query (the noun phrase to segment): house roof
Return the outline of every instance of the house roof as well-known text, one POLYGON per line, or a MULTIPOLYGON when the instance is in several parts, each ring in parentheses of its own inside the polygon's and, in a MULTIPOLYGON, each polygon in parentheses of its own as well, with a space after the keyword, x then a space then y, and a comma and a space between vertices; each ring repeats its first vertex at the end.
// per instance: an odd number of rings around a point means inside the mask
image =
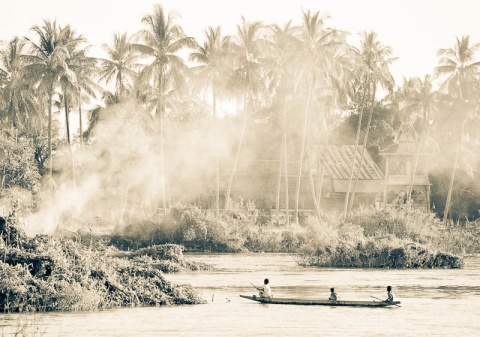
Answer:
MULTIPOLYGON (((325 154, 325 161, 327 165, 326 170, 328 175, 329 175, 335 180, 349 180, 353 160, 355 152, 355 145, 327 145, 326 150, 324 145, 319 146, 318 153, 323 163, 323 158, 325 154)), ((359 180, 383 180, 384 178, 383 174, 376 163, 373 160, 367 151, 365 151, 359 177, 359 180)), ((359 145, 356 151, 356 158, 354 172, 357 172, 360 164, 360 160, 363 149, 363 146, 359 145)))
MULTIPOLYGON (((348 188, 352 163, 355 152, 355 145, 326 145, 318 145, 312 149, 311 156, 313 179, 318 179, 320 172, 316 171, 321 169, 324 158, 326 163, 324 177, 329 180, 324 181, 324 188, 336 193, 345 193, 348 188)), ((384 175, 378 166, 367 151, 364 151, 363 160, 356 191, 360 193, 377 193, 382 188, 384 181, 384 175)), ((236 182, 233 189, 240 191, 251 189, 249 182, 254 174, 252 174, 251 165, 255 165, 267 170, 271 169, 272 174, 277 175, 279 159, 266 159, 247 161, 239 161, 236 173, 236 182)), ((290 190, 295 190, 298 161, 293 158, 288 161, 289 187, 290 190)), ((305 160, 302 170, 302 185, 304 189, 309 191, 307 155, 304 159, 305 160)), ((356 150, 356 158, 354 172, 358 172, 363 146, 359 145, 356 150)), ((249 158, 248 154, 244 150, 242 158, 249 158)), ((220 186, 226 186, 227 179, 220 186)), ((275 190, 276 185, 272 185, 270 189, 275 190)), ((228 165, 231 163, 225 160, 224 165, 228 165)), ((229 177, 225 176, 222 178, 226 179, 229 177)), ((229 172, 227 169, 222 172, 229 172)), ((355 174, 353 178, 355 181, 355 174)))
MULTIPOLYGON (((385 156, 390 155, 413 155, 417 153, 418 149, 419 137, 413 128, 403 127, 400 130, 400 131, 393 144, 380 152, 380 154, 385 156)), ((425 155, 434 153, 438 147, 432 138, 425 137, 422 146, 420 150, 420 154, 425 155)))

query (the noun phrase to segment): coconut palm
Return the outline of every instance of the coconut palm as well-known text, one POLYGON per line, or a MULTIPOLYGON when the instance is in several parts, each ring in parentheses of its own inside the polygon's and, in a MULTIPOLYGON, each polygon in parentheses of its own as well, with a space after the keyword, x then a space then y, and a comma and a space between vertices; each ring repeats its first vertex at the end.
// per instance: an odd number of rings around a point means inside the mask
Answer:
POLYGON ((118 96, 114 93, 108 91, 104 91, 101 98, 104 105, 97 105, 92 109, 88 111, 88 127, 83 134, 82 137, 88 140, 99 122, 103 111, 108 108, 116 105, 121 103, 119 100, 118 96))
MULTIPOLYGON (((355 192, 361 169, 368 141, 369 132, 375 104, 377 90, 378 84, 385 89, 392 91, 394 83, 394 79, 390 72, 389 67, 396 58, 391 58, 392 50, 389 46, 384 46, 378 39, 376 32, 364 32, 362 38, 359 53, 362 59, 361 69, 364 73, 363 77, 365 80, 365 91, 370 97, 370 110, 365 132, 360 160, 356 176, 355 183, 350 201, 350 205, 348 208, 349 196, 354 170, 352 169, 349 181, 349 185, 347 190, 344 211, 344 220, 352 209, 355 196, 355 192)), ((357 128, 357 140, 355 146, 355 151, 353 159, 353 163, 355 163, 356 157, 356 149, 358 148, 359 128, 357 128)))
POLYGON ((25 126, 30 121, 37 110, 35 97, 22 80, 22 73, 23 65, 20 56, 24 51, 26 42, 16 37, 7 43, 5 50, 0 50, 0 117, 3 113, 6 119, 10 121, 13 127, 25 126))
MULTIPOLYGON (((295 56, 297 66, 295 70, 296 74, 295 87, 297 93, 303 93, 305 100, 305 106, 301 136, 301 142, 299 154, 296 188, 294 219, 298 223, 298 217, 301 179, 306 145, 308 144, 307 136, 308 136, 307 128, 309 123, 311 106, 314 101, 318 87, 323 85, 329 70, 329 62, 334 54, 334 50, 344 42, 338 40, 337 31, 325 28, 325 23, 329 16, 320 15, 320 12, 315 12, 305 11, 303 15, 302 25, 298 29, 297 37, 302 44, 295 56)), ((316 199, 314 186, 312 183, 312 193, 317 216, 320 217, 320 213, 318 207, 318 203, 316 199)))
POLYGON ((433 90, 430 75, 426 75, 423 81, 419 78, 412 78, 404 81, 404 84, 400 94, 401 105, 400 109, 407 117, 411 121, 421 120, 421 135, 416 154, 407 199, 409 203, 412 195, 414 180, 418 164, 420 152, 428 135, 429 127, 429 122, 437 100, 437 92, 433 90))
POLYGON ((98 73, 96 65, 96 59, 86 56, 79 59, 81 66, 76 72, 77 80, 78 92, 77 99, 79 118, 79 131, 80 143, 83 147, 83 142, 84 136, 83 127, 82 106, 85 102, 89 102, 90 98, 97 98, 97 93, 102 92, 102 88, 95 80, 98 73))
POLYGON ((480 48, 480 44, 472 44, 468 35, 461 38, 456 37, 456 44, 451 48, 438 50, 439 64, 435 69, 435 77, 443 79, 441 90, 446 90, 451 97, 458 102, 458 108, 463 110, 456 114, 459 127, 459 131, 456 142, 458 142, 449 183, 448 191, 444 214, 444 223, 447 222, 451 204, 451 199, 455 177, 459 159, 466 125, 473 110, 472 103, 475 99, 475 93, 473 89, 477 88, 476 84, 478 80, 480 62, 475 61, 475 52, 480 48))
POLYGON ((319 112, 315 117, 313 125, 318 125, 314 132, 317 136, 317 143, 324 146, 318 146, 317 163, 318 180, 315 193, 317 202, 317 209, 320 210, 325 173, 328 165, 326 161, 328 145, 329 146, 331 131, 344 122, 343 114, 348 104, 348 93, 350 89, 350 82, 352 78, 352 74, 350 70, 353 69, 352 64, 355 54, 352 54, 348 45, 344 52, 339 54, 336 53, 335 60, 335 66, 331 68, 328 75, 325 79, 325 84, 319 89, 324 93, 316 97, 316 105, 319 112))
POLYGON ((66 61, 68 59, 70 50, 68 45, 69 41, 68 37, 71 32, 69 26, 62 28, 54 21, 45 20, 42 26, 36 25, 31 29, 35 35, 35 39, 26 38, 31 49, 31 54, 22 54, 22 60, 26 64, 24 68, 25 79, 36 91, 45 96, 48 112, 48 140, 49 176, 53 184, 53 179, 52 175, 53 169, 52 146, 52 115, 53 95, 61 77, 63 76, 72 77, 71 72, 66 61))
POLYGON ((280 198, 282 171, 284 172, 284 183, 286 219, 286 225, 290 225, 289 206, 288 160, 287 133, 287 94, 293 91, 292 73, 288 71, 291 67, 291 57, 300 45, 300 41, 294 37, 295 28, 290 21, 282 27, 275 25, 271 27, 273 31, 273 40, 275 48, 274 51, 273 64, 271 72, 271 83, 270 87, 272 92, 273 101, 278 101, 278 105, 281 113, 281 119, 282 145, 280 148, 280 158, 278 172, 276 204, 277 216, 277 224, 279 223, 280 211, 280 198))
POLYGON ((113 42, 111 46, 104 44, 103 49, 107 52, 108 58, 99 59, 100 63, 100 80, 105 81, 107 85, 114 80, 115 82, 115 94, 120 101, 129 95, 137 76, 137 70, 139 66, 138 61, 139 55, 132 46, 130 42, 130 39, 126 33, 115 33, 113 37, 113 42))
MULTIPOLYGON (((205 33, 205 41, 202 46, 198 45, 195 50, 190 55, 190 60, 199 64, 191 69, 195 73, 194 81, 194 85, 201 88, 205 92, 210 91, 212 96, 212 112, 214 123, 214 141, 216 145, 218 141, 217 118, 217 113, 216 109, 218 96, 224 89, 226 85, 225 81, 227 69, 228 60, 224 38, 222 38, 220 27, 208 27, 205 33)), ((215 214, 218 219, 220 206, 220 175, 218 151, 216 148, 215 153, 216 187, 216 209, 215 214)))
POLYGON ((263 53, 268 44, 267 40, 263 39, 260 35, 264 28, 263 24, 259 22, 248 23, 243 16, 240 25, 237 25, 237 35, 227 38, 229 49, 234 55, 234 61, 235 63, 233 73, 230 79, 230 89, 243 97, 243 118, 242 129, 238 146, 229 179, 225 197, 225 212, 230 208, 230 195, 245 134, 250 105, 261 98, 266 96, 265 76, 266 72, 264 67, 266 63, 263 56, 263 53))
POLYGON ((68 55, 65 61, 67 66, 66 70, 62 72, 59 78, 59 84, 62 90, 63 103, 65 112, 66 128, 66 139, 69 146, 71 142, 70 131, 69 112, 70 114, 70 101, 74 101, 78 100, 78 95, 82 88, 92 94, 94 93, 91 89, 93 82, 90 77, 91 75, 91 71, 95 65, 95 60, 87 56, 88 46, 85 46, 87 41, 81 34, 78 34, 67 25, 67 31, 65 35, 65 45, 68 49, 68 55))
MULTIPOLYGON (((310 179, 312 188, 312 192, 317 202, 316 209, 319 213, 321 203, 323 186, 327 163, 326 162, 326 155, 330 137, 331 130, 343 122, 342 112, 347 108, 351 85, 350 84, 355 78, 354 70, 355 66, 358 62, 356 52, 350 45, 346 43, 346 32, 335 30, 331 30, 330 37, 331 40, 327 46, 327 56, 324 60, 325 67, 323 75, 318 83, 314 97, 314 109, 315 113, 311 116, 312 123, 309 123, 316 128, 309 133, 313 135, 311 143, 324 144, 323 147, 318 145, 317 162, 317 175, 319 179, 316 186, 313 185, 313 178, 310 179)), ((309 167, 309 175, 312 176, 312 167, 309 167)))
POLYGON ((136 37, 140 39, 141 43, 132 44, 133 48, 141 53, 149 62, 138 75, 138 80, 139 88, 149 89, 150 96, 150 100, 155 106, 155 114, 158 118, 160 137, 160 156, 161 160, 160 169, 165 182, 162 190, 164 211, 166 212, 167 208, 166 200, 166 187, 168 180, 165 173, 164 162, 164 123, 167 94, 174 90, 180 92, 186 88, 186 77, 189 70, 183 59, 177 53, 184 48, 189 47, 194 48, 196 44, 194 39, 185 35, 182 28, 174 22, 178 17, 173 14, 167 14, 161 5, 155 5, 153 14, 148 14, 142 18, 142 22, 146 27, 138 32, 136 37))

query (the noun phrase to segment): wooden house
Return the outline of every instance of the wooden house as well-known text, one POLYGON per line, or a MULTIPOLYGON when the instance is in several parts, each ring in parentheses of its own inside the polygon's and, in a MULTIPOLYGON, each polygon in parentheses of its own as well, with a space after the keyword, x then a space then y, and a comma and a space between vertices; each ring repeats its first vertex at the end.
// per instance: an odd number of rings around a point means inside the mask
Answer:
POLYGON ((391 146, 380 153, 385 159, 385 176, 382 203, 382 207, 409 207, 426 211, 430 211, 430 197, 431 185, 429 179, 429 160, 434 152, 432 145, 428 142, 424 141, 419 151, 419 146, 420 140, 414 129, 403 127, 400 132, 395 143, 391 146))

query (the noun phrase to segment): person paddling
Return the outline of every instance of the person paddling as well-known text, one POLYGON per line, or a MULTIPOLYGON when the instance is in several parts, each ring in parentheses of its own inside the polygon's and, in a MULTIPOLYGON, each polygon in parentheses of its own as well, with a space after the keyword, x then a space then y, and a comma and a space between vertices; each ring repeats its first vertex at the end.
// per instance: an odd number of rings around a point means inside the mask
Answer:
POLYGON ((338 297, 337 293, 335 293, 335 289, 333 288, 331 288, 330 291, 331 291, 330 295, 329 300, 333 301, 337 301, 338 297))
POLYGON ((387 299, 383 302, 391 302, 395 301, 395 297, 393 293, 392 288, 391 286, 387 286, 387 299))
POLYGON ((271 294, 271 289, 269 285, 269 280, 267 277, 264 281, 264 283, 263 287, 257 287, 255 286, 256 289, 259 290, 259 296, 263 298, 268 298, 272 297, 271 294))

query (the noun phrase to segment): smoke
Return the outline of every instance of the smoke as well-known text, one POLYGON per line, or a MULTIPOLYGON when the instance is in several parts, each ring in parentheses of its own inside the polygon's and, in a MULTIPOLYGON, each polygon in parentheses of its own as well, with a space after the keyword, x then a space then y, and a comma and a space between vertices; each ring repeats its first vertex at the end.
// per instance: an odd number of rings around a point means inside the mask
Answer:
POLYGON ((110 231, 114 228, 145 221, 155 221, 163 208, 163 191, 165 191, 167 206, 172 202, 191 200, 205 192, 209 193, 214 190, 215 164, 215 151, 224 151, 230 147, 239 132, 231 131, 232 140, 224 139, 220 142, 215 142, 209 118, 202 118, 203 122, 196 123, 195 118, 190 122, 177 125, 165 122, 163 142, 164 157, 163 166, 165 174, 162 174, 161 139, 158 117, 154 118, 140 106, 134 103, 124 103, 103 110, 99 121, 93 130, 91 143, 82 148, 77 145, 73 151, 73 161, 75 165, 75 184, 72 166, 72 157, 68 150, 59 151, 54 159, 55 182, 57 187, 54 191, 46 192, 38 211, 26 218, 26 232, 31 235, 42 233, 52 233, 60 229, 74 231, 85 229, 100 232, 110 231))

